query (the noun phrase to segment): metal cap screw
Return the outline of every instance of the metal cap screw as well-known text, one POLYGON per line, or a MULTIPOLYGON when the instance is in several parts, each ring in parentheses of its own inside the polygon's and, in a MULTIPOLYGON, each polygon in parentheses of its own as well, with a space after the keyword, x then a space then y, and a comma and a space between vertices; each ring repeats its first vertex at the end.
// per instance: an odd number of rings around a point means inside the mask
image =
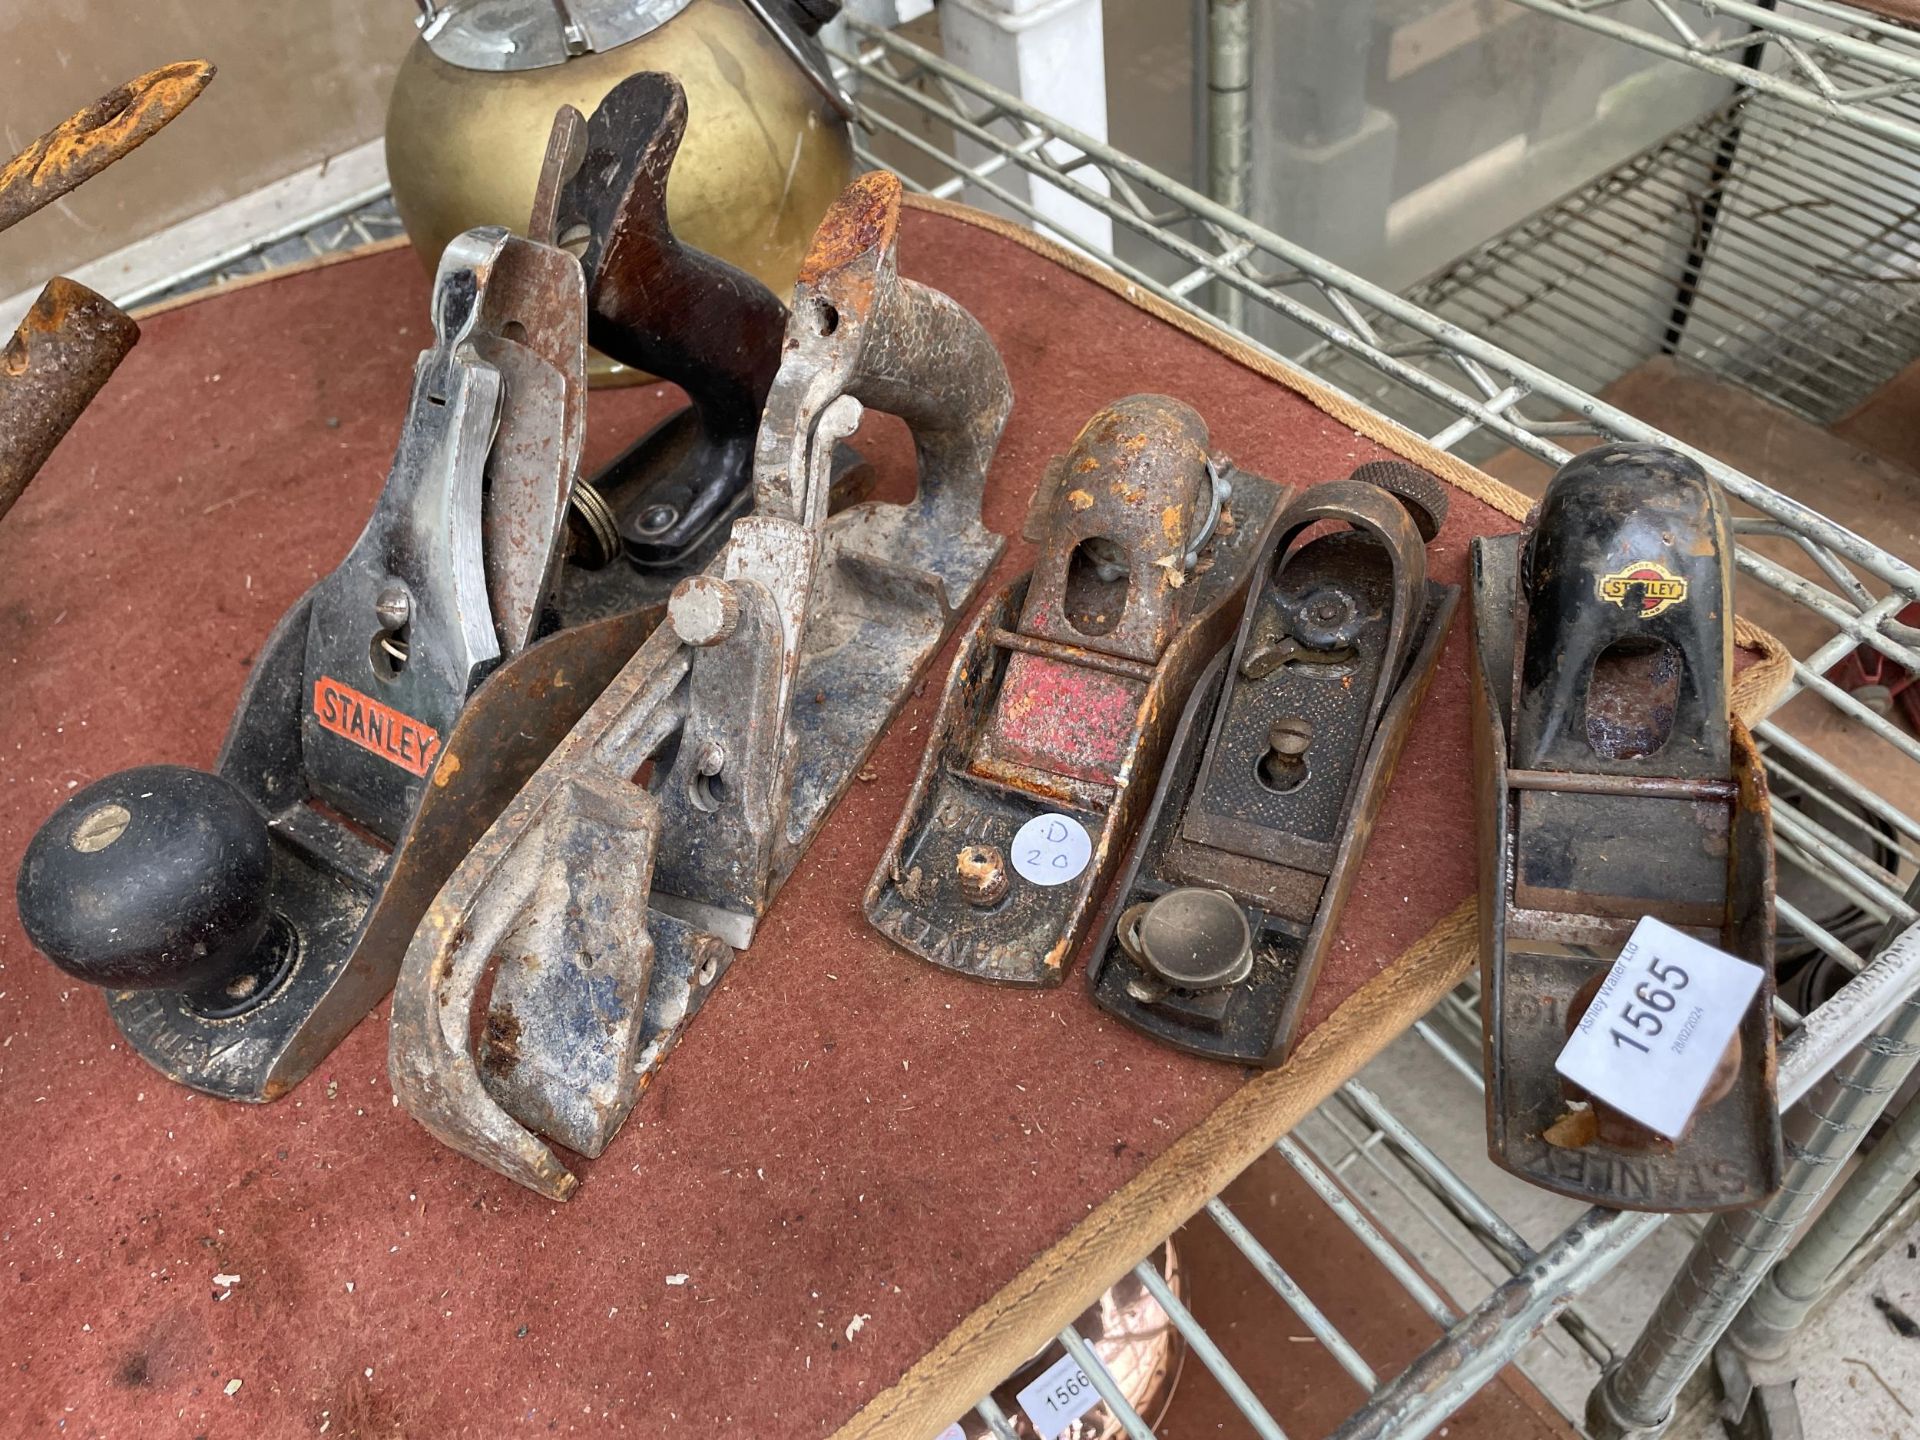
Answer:
POLYGON ((128 809, 118 803, 109 803, 90 811, 76 828, 69 842, 73 849, 82 853, 96 853, 114 843, 126 830, 131 821, 131 815, 128 809))
POLYGON ((956 856, 956 880, 962 896, 969 904, 984 908, 998 903, 1007 893, 1009 886, 1005 854, 996 846, 975 844, 962 847, 956 856))
POLYGON ((723 940, 711 934, 701 933, 693 938, 691 949, 694 984, 703 987, 711 985, 732 961, 732 951, 723 940))
POLYGON ((639 530, 643 533, 650 536, 664 533, 676 523, 680 517, 680 512, 675 507, 664 504, 654 504, 643 511, 637 522, 639 530))
POLYGON ((1305 717, 1282 717, 1271 725, 1268 738, 1270 750, 1274 758, 1285 763, 1297 763, 1299 758, 1310 746, 1314 733, 1312 723, 1305 717))
POLYGON ((1305 754, 1314 738, 1314 727, 1309 719, 1298 716, 1288 716, 1276 720, 1270 727, 1268 735, 1268 752, 1259 763, 1259 777, 1268 788, 1282 792, 1294 789, 1304 781, 1306 773, 1305 754))
POLYGON ((674 588, 668 603, 668 621, 676 636, 684 643, 698 647, 711 646, 722 642, 732 634, 738 622, 740 607, 738 592, 725 581, 708 575, 697 575, 685 578, 674 588))
POLYGON ((399 630, 410 622, 411 602, 408 592, 399 586, 389 586, 381 591, 376 600, 375 607, 376 616, 385 630, 391 633, 399 630))

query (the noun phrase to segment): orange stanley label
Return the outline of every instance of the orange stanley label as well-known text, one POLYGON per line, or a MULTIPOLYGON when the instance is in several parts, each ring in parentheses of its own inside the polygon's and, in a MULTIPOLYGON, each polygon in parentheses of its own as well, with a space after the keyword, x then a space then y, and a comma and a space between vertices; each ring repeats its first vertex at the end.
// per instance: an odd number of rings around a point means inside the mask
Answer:
POLYGON ((313 709, 316 719, 324 727, 419 777, 427 776, 442 744, 439 735, 429 726, 324 675, 315 681, 313 709))

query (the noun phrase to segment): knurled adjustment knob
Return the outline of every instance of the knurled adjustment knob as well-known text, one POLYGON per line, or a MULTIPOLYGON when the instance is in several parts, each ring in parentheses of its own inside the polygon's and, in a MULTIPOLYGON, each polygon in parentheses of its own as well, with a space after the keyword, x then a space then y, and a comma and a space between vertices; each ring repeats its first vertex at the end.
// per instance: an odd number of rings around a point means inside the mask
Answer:
POLYGON ((1363 463, 1352 472, 1349 479, 1375 485, 1398 498, 1415 523, 1423 542, 1431 543, 1445 525, 1450 506, 1447 485, 1404 460, 1386 460, 1363 463))
POLYGON ((42 827, 27 847, 17 881, 18 912, 29 939, 56 967, 77 978, 110 989, 200 990, 226 982, 245 967, 269 926, 270 843, 266 821, 238 788, 220 776, 179 766, 155 765, 118 772, 75 793, 42 827))

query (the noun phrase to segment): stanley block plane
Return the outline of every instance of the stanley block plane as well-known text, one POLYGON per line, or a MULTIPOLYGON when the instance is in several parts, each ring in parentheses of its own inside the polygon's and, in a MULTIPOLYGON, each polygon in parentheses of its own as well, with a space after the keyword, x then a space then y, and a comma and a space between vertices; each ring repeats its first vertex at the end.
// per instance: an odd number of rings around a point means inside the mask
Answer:
POLYGON ((1444 523, 1448 499, 1441 483, 1402 461, 1363 465, 1352 477, 1299 492, 1259 558, 1236 640, 1213 660, 1182 716, 1148 814, 1091 953, 1089 977, 1097 1003, 1158 1039, 1196 1054, 1265 1067, 1285 1061, 1453 617, 1459 588, 1427 580, 1424 547, 1444 523))
MULTIPOLYGON (((1527 532, 1476 540, 1473 551, 1474 715, 1480 830, 1482 956, 1490 1152, 1495 1162, 1538 1185, 1606 1208, 1692 1211, 1747 1207, 1778 1188, 1782 1158, 1774 1080, 1772 847, 1764 772, 1746 730, 1731 713, 1732 545, 1724 496, 1692 459, 1652 445, 1615 444, 1582 453, 1554 476, 1527 532), (1554 1064, 1639 920, 1650 915, 1761 969, 1764 978, 1683 1134, 1669 1140, 1563 1080, 1554 1064)), ((1624 1043, 1645 1042, 1667 1025, 1651 1006, 1645 1036, 1637 1028, 1624 1043)))
POLYGON ((1006 371, 983 328, 948 297, 897 275, 900 182, 880 172, 857 179, 828 212, 805 259, 755 452, 755 502, 706 572, 675 587, 667 617, 497 820, 435 898, 410 946, 394 998, 389 1071, 401 1103, 441 1140, 544 1195, 564 1199, 577 1182, 540 1136, 588 1157, 600 1154, 758 920, 998 556, 1002 544, 979 519, 985 474, 1012 402, 1006 371), (919 488, 907 504, 866 503, 829 515, 834 445, 856 427, 865 404, 903 418, 915 438, 919 488))
POLYGON ((963 637, 910 799, 864 899, 867 918, 880 932, 923 959, 978 979, 1025 986, 1057 986, 1150 789, 1177 714, 1200 669, 1227 638, 1233 608, 1283 494, 1279 486, 1211 458, 1207 427, 1193 408, 1163 395, 1140 395, 1114 402, 1093 416, 1040 491, 1047 522, 1037 567, 986 605, 963 637))

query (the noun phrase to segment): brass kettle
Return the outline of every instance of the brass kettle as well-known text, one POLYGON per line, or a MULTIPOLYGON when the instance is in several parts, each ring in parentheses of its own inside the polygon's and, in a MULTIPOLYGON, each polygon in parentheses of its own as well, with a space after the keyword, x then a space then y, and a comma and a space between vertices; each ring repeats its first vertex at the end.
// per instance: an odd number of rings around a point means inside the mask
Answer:
MULTIPOLYGON (((421 261, 431 275, 448 240, 476 225, 497 224, 519 231, 525 224, 555 110, 566 103, 589 115, 617 82, 639 71, 668 71, 687 92, 688 129, 667 187, 670 224, 683 241, 744 268, 784 298, 818 222, 850 178, 853 160, 844 100, 837 95, 814 33, 839 10, 838 0, 419 0, 419 36, 398 71, 387 114, 386 155, 396 208, 421 261)), ((595 380, 611 379, 620 368, 596 355, 595 380)))

